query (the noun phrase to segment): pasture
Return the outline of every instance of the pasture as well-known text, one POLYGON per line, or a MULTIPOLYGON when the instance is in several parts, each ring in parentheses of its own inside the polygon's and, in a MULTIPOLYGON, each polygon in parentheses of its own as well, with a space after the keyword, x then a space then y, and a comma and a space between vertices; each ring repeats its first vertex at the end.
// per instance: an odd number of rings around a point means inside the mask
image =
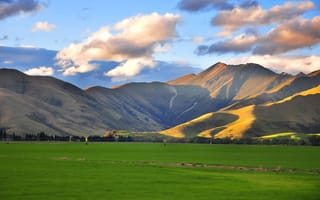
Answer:
POLYGON ((0 200, 27 199, 85 199, 194 199, 291 199, 319 199, 320 193, 320 148, 307 146, 219 145, 195 144, 169 144, 165 145, 158 143, 90 143, 86 145, 82 143, 17 143, 0 143, 0 200))

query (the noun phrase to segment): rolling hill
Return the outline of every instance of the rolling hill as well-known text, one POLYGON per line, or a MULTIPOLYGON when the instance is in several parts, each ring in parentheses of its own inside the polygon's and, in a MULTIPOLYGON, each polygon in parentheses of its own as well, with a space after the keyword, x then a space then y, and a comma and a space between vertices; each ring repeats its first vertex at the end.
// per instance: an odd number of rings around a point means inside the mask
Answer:
POLYGON ((29 76, 15 70, 7 69, 0 69, 0 128, 5 129, 10 133, 21 135, 43 131, 50 135, 101 135, 106 131, 113 130, 146 131, 159 132, 163 134, 175 137, 194 137, 198 136, 207 137, 255 137, 282 132, 301 132, 305 133, 320 132, 320 128, 317 123, 320 118, 319 94, 320 76, 319 71, 304 75, 293 76, 286 74, 278 74, 256 64, 229 65, 218 63, 200 73, 184 76, 166 83, 159 82, 145 83, 130 83, 112 88, 106 88, 98 86, 88 88, 84 90, 71 84, 52 77, 29 76))
POLYGON ((223 138, 227 137, 231 138, 258 137, 285 132, 314 133, 318 133, 320 129, 319 121, 320 119, 320 85, 310 89, 293 95, 279 101, 271 103, 256 105, 251 105, 236 109, 232 109, 210 113, 199 117, 195 119, 163 131, 160 133, 167 135, 171 135, 175 137, 190 137, 199 136, 209 138, 213 137, 218 138, 223 138), (223 119, 219 118, 221 115, 225 117, 223 119))

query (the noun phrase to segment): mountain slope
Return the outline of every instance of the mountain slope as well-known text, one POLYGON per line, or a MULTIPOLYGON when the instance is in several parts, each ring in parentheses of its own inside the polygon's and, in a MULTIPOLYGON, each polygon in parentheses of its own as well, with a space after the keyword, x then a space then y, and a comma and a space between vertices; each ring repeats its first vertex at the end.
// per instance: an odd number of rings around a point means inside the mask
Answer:
POLYGON ((316 87, 320 84, 320 75, 315 75, 315 74, 311 76, 307 75, 308 76, 293 76, 271 89, 265 92, 255 96, 236 102, 228 107, 228 109, 233 109, 240 108, 244 106, 253 105, 260 105, 262 104, 276 102, 301 92, 303 92, 316 87))
POLYGON ((262 104, 264 103, 277 101, 290 96, 294 94, 314 87, 320 84, 320 74, 318 70, 307 75, 300 75, 292 76, 284 73, 278 74, 271 71, 259 65, 253 63, 237 65, 227 65, 223 63, 217 63, 206 70, 196 75, 192 74, 167 82, 172 85, 196 85, 208 89, 212 98, 219 99, 220 102, 225 104, 224 109, 237 109, 245 106, 262 104))
POLYGON ((26 133, 34 133, 40 131, 45 131, 49 134, 64 135, 72 134, 79 135, 100 133, 100 130, 105 129, 108 121, 102 120, 102 118, 98 117, 99 113, 94 109, 96 101, 80 89, 68 83, 49 77, 38 77, 28 76, 20 72, 13 70, 8 70, 4 69, 0 71, 0 86, 1 90, 0 107, 0 125, 17 134, 26 133))
POLYGON ((169 82, 169 84, 176 85, 195 85, 200 86, 209 90, 212 97, 229 101, 239 100, 243 99, 260 94, 264 92, 289 79, 291 77, 289 76, 277 74, 261 66, 256 64, 234 65, 227 65, 223 63, 217 63, 206 70, 196 75, 189 75, 169 82))
POLYGON ((0 127, 8 129, 9 132, 18 134, 33 133, 44 131, 48 134, 63 135, 93 135, 95 134, 102 135, 105 131, 115 129, 120 130, 124 129, 134 131, 151 131, 160 130, 180 123, 217 109, 217 103, 211 99, 207 90, 196 86, 173 86, 163 83, 132 83, 114 89, 110 89, 99 87, 93 87, 86 90, 82 90, 70 84, 51 77, 28 76, 16 70, 1 69, 0 72, 0 87, 1 91, 0 102, 0 127), (208 107, 204 107, 200 105, 208 105, 208 107))
POLYGON ((175 137, 194 137, 194 134, 204 137, 209 137, 221 138, 228 137, 232 138, 253 137, 257 137, 282 132, 293 132, 310 133, 319 132, 320 128, 319 122, 320 118, 320 85, 311 89, 293 95, 277 102, 267 104, 246 106, 238 109, 234 109, 207 114, 191 121, 179 125, 170 129, 160 132, 167 135, 171 135, 175 137), (217 119, 214 117, 222 114, 226 116, 223 122, 217 125, 217 119), (237 116, 235 117, 232 121, 231 116, 237 116), (189 133, 193 131, 193 135, 189 133))
POLYGON ((247 132, 251 136, 259 136, 282 132, 289 132, 312 133, 319 132, 320 128, 319 122, 320 118, 320 91, 316 94, 304 95, 305 96, 296 95, 291 98, 272 105, 262 106, 257 107, 254 112, 255 115, 258 120, 253 123, 251 129, 247 132))
POLYGON ((131 119, 133 123, 132 126, 136 126, 135 130, 158 130, 178 124, 214 110, 220 108, 217 102, 210 98, 209 92, 205 89, 195 86, 173 86, 163 83, 156 82, 152 83, 132 83, 113 89, 109 89, 98 87, 88 88, 85 92, 94 98, 104 107, 108 107, 114 109, 119 113, 125 113, 122 115, 126 120, 131 119), (206 105, 209 107, 204 107, 201 105, 206 105))

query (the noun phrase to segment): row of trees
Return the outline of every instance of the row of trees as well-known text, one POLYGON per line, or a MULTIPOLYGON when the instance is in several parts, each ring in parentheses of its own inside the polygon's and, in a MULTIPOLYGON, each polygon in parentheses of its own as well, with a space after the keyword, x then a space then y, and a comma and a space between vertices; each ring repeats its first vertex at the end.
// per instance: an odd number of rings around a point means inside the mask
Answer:
POLYGON ((253 138, 241 138, 241 139, 223 138, 210 139, 206 138, 198 137, 187 139, 183 139, 184 142, 195 143, 199 143, 220 144, 242 144, 263 145, 305 145, 320 146, 320 136, 316 135, 311 135, 304 139, 296 140, 298 139, 280 138, 267 139, 253 138))
POLYGON ((243 138, 239 139, 223 138, 215 138, 217 139, 198 137, 190 138, 176 139, 164 136, 152 137, 135 136, 125 135, 119 135, 116 133, 106 134, 103 136, 90 136, 86 137, 74 136, 61 136, 53 135, 55 136, 48 135, 44 132, 40 132, 36 134, 26 134, 23 136, 12 134, 8 134, 5 128, 0 128, 0 140, 5 141, 63 141, 86 142, 160 142, 185 143, 193 143, 216 144, 250 144, 277 145, 307 145, 320 146, 320 136, 316 135, 312 135, 303 139, 298 140, 294 139, 284 138, 262 139, 258 138, 243 138))
POLYGON ((48 135, 44 132, 43 131, 35 134, 30 134, 28 133, 23 136, 17 135, 13 133, 14 134, 8 134, 5 129, 0 129, 0 140, 5 141, 64 141, 83 142, 87 142, 85 141, 92 142, 117 142, 115 141, 122 142, 130 142, 134 139, 130 136, 113 135, 101 136, 90 136, 86 137, 82 136, 64 136, 52 135, 48 135))

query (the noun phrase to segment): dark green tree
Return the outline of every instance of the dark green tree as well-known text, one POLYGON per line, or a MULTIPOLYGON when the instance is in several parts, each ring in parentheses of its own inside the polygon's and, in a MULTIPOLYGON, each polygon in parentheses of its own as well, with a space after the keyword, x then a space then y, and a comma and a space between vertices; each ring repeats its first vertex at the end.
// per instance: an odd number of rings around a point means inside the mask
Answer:
POLYGON ((313 136, 309 136, 309 138, 308 138, 310 143, 311 143, 312 146, 320 146, 320 136, 316 135, 311 135, 313 136))

